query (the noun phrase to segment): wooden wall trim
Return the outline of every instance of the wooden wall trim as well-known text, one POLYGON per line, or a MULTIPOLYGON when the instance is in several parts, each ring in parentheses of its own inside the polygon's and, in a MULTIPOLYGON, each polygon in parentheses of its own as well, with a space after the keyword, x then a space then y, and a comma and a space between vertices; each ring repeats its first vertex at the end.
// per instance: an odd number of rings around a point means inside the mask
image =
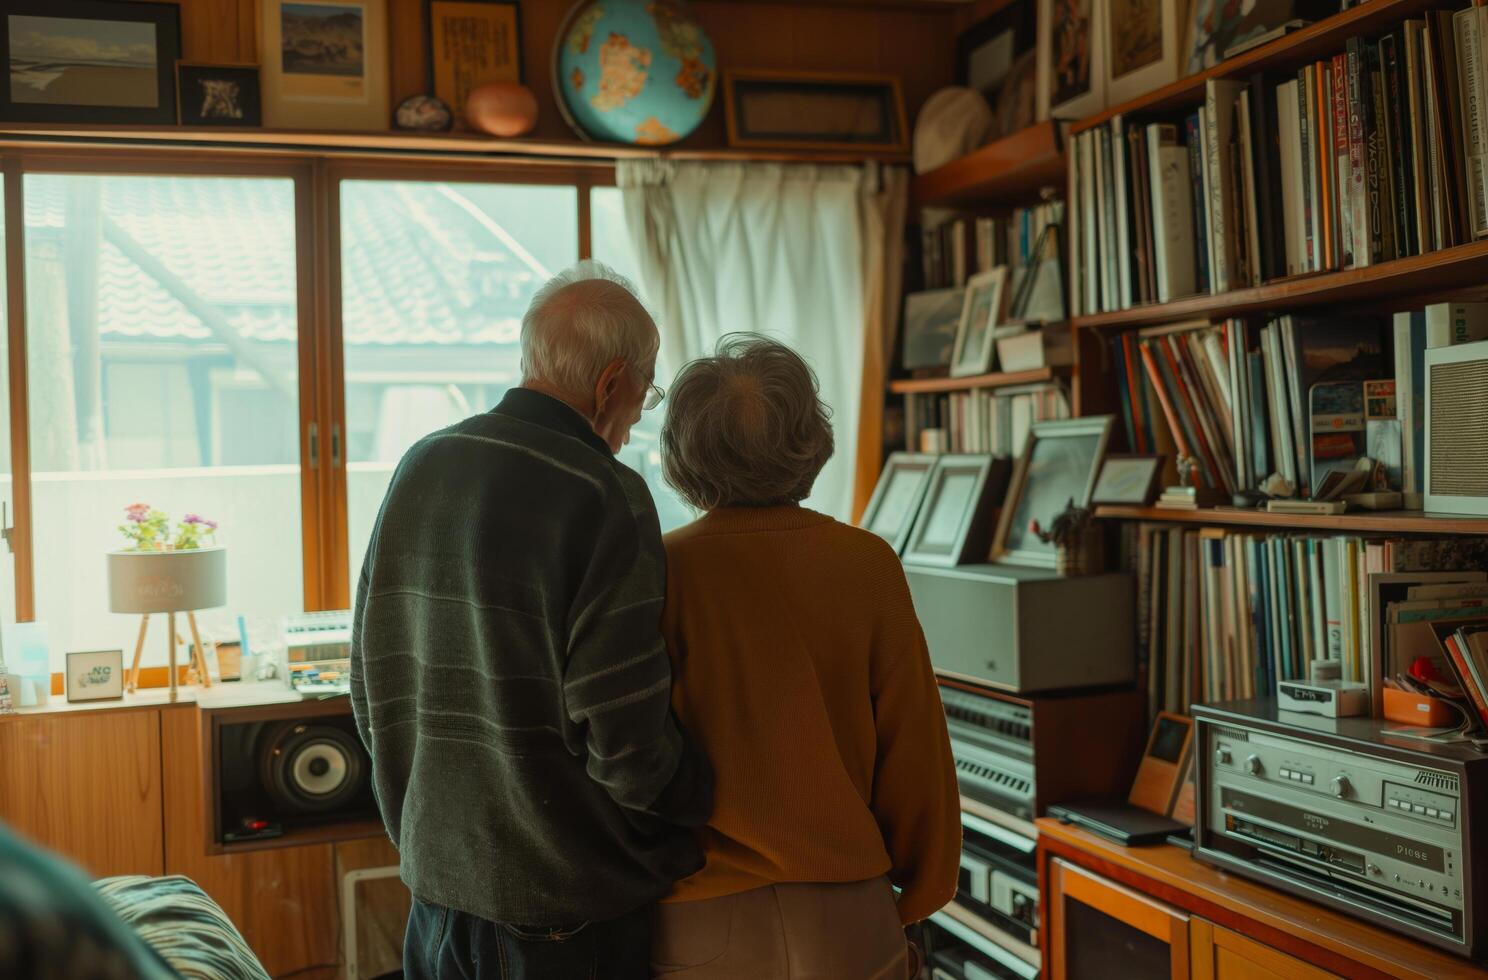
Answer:
POLYGON ((26 318, 24 170, 21 159, 8 155, 3 162, 4 192, 4 225, 7 313, 8 364, 13 522, 11 545, 14 555, 16 618, 21 623, 35 620, 34 562, 33 541, 26 318))

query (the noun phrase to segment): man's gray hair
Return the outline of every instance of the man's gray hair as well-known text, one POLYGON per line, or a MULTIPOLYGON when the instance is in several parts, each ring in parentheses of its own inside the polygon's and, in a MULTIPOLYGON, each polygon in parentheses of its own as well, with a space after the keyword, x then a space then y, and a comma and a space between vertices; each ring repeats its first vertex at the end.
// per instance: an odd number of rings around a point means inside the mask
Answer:
POLYGON ((632 282, 602 263, 585 259, 555 276, 538 290, 524 316, 520 336, 521 361, 524 383, 537 382, 579 399, 592 395, 599 375, 611 361, 624 360, 643 373, 652 370, 660 341, 652 318, 638 298, 632 282))
POLYGON ((661 436, 664 478, 688 504, 705 511, 724 506, 766 506, 797 503, 808 496, 816 478, 835 449, 829 409, 819 400, 817 378, 803 359, 786 345, 759 335, 735 334, 722 338, 714 356, 692 361, 678 374, 667 396, 668 409, 661 436))

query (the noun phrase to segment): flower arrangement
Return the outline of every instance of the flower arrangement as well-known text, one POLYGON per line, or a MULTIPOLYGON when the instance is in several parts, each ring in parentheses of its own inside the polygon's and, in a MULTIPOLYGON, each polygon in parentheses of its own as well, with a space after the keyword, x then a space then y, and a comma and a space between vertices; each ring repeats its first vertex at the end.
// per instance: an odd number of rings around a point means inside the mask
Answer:
POLYGON ((173 537, 170 530, 170 520, 167 514, 144 503, 134 503, 125 508, 126 522, 118 528, 130 543, 132 551, 160 551, 195 550, 215 543, 216 522, 194 514, 188 514, 177 524, 173 537))
POLYGON ((1077 506, 1071 498, 1065 510, 1054 518, 1046 530, 1037 520, 1030 522, 1029 530, 1044 542, 1054 544, 1056 551, 1056 570, 1060 575, 1073 576, 1087 574, 1096 570, 1099 563, 1099 536, 1092 520, 1093 512, 1090 508, 1077 506))

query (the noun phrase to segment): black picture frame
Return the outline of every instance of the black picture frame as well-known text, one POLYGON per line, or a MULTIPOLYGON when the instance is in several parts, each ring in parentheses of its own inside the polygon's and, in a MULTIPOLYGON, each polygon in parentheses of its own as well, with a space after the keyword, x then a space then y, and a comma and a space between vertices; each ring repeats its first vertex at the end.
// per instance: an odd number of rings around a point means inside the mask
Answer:
POLYGON ((934 454, 894 452, 886 461, 872 495, 861 517, 860 526, 880 536, 892 546, 896 553, 902 554, 926 493, 937 458, 934 454))
POLYGON ((1090 495, 1090 505, 1106 504, 1132 506, 1149 506, 1156 498, 1167 456, 1160 454, 1124 454, 1106 453, 1090 495), (1118 469, 1130 472, 1118 473, 1118 469))
POLYGON ((454 105, 438 93, 435 42, 435 16, 437 6, 450 3, 475 4, 496 7, 508 7, 512 9, 516 36, 515 49, 518 82, 524 84, 526 78, 523 41, 522 5, 519 0, 422 0, 425 30, 424 45, 426 61, 426 94, 441 98, 449 107, 454 118, 463 119, 464 105, 454 105))
POLYGON ((178 62, 177 69, 178 122, 184 126, 211 126, 241 128, 256 128, 262 126, 262 100, 260 68, 256 65, 236 65, 178 62), (235 104, 242 114, 238 116, 207 111, 205 84, 211 81, 228 81, 238 84, 235 104))
POLYGON ((957 37, 954 84, 973 88, 990 99, 1002 87, 1021 54, 1033 49, 1036 43, 1034 3, 1012 4, 969 27, 957 37), (990 87, 979 86, 972 76, 971 68, 974 55, 982 48, 1007 33, 1012 33, 1012 50, 1009 62, 1009 74, 990 87))
MULTIPOLYGON (((7 59, 7 73, 0 87, 0 119, 8 121, 161 125, 175 125, 177 120, 176 67, 181 51, 180 9, 177 3, 145 2, 109 2, 105 0, 3 0, 0 4, 0 50, 7 59), (148 24, 155 27, 155 106, 73 104, 64 102, 39 102, 16 98, 17 60, 12 53, 12 29, 14 17, 38 17, 66 21, 148 24)), ((105 80, 101 83, 117 89, 117 80, 105 80)), ((77 65, 80 72, 89 66, 77 65)))
POLYGON ((739 69, 724 71, 723 82, 727 138, 730 146, 778 149, 905 151, 909 145, 909 130, 899 77, 889 75, 739 69), (863 119, 855 114, 844 117, 840 104, 844 100, 868 101, 873 107, 873 127, 856 133, 840 129, 843 118, 863 119), (760 117, 769 116, 775 126, 755 125, 751 120, 753 106, 767 107, 760 117))

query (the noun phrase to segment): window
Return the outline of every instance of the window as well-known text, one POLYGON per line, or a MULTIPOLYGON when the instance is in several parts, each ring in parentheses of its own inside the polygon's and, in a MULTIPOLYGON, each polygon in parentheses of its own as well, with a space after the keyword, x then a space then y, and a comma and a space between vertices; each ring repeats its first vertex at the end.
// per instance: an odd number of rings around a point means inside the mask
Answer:
POLYGON ((519 324, 533 294, 547 279, 578 260, 577 188, 569 186, 346 180, 340 184, 342 308, 345 373, 349 582, 356 583, 371 530, 393 472, 404 452, 422 436, 492 407, 520 380, 519 324))
MULTIPOLYGON (((652 491, 663 533, 693 521, 695 515, 666 484, 661 471, 660 432, 666 409, 665 401, 661 407, 643 414, 641 421, 632 430, 630 442, 618 456, 642 476, 652 491)), ((632 281, 641 292, 641 298, 655 314, 656 308, 645 295, 640 272, 640 265, 627 229, 620 190, 614 187, 596 187, 591 189, 591 230, 594 258, 605 263, 632 281)), ((659 362, 656 383, 666 388, 671 379, 663 374, 664 367, 659 362)))
MULTIPOLYGON (((230 610, 238 615, 280 615, 303 608, 295 184, 291 178, 108 176, 47 173, 24 177, 27 357, 36 618, 48 624, 55 670, 64 651, 124 648, 129 662, 140 620, 108 612, 105 554, 125 543, 117 528, 129 503, 145 502, 179 520, 191 512, 218 522, 228 553, 230 610)), ((147 663, 163 662, 164 617, 155 617, 145 645, 147 663)))

